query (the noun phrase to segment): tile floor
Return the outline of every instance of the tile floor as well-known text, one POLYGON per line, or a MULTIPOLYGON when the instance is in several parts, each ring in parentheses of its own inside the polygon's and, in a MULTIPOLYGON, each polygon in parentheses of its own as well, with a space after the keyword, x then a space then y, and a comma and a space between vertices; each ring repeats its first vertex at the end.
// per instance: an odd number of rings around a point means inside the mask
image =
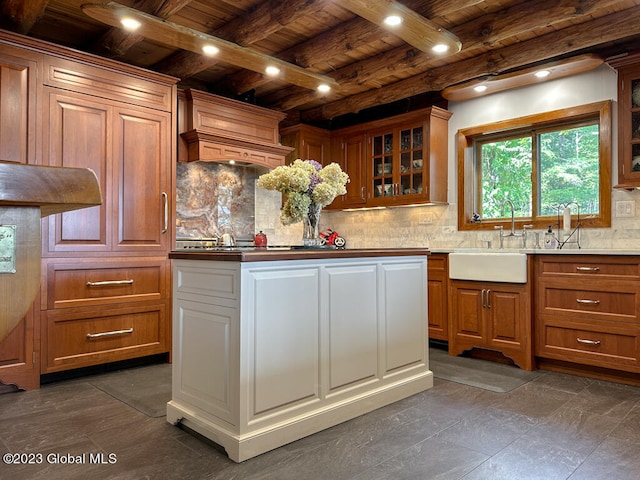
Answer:
POLYGON ((498 393, 437 379, 432 389, 242 463, 234 464, 214 445, 166 422, 164 418, 151 418, 108 395, 81 378, 44 385, 40 390, 0 395, 0 453, 24 453, 23 458, 36 464, 13 465, 0 462, 0 480, 145 479, 177 479, 236 480, 255 479, 300 480, 505 479, 633 480, 640 478, 640 388, 547 372, 535 380, 508 393, 498 393), (98 453, 104 453, 103 463, 95 463, 98 453))

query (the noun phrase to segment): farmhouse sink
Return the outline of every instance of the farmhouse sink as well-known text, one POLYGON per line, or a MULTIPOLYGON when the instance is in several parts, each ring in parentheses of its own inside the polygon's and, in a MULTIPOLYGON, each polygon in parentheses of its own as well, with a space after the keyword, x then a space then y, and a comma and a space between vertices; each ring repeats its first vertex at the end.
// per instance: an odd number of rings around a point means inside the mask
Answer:
POLYGON ((516 283, 527 283, 527 254, 514 251, 494 251, 483 249, 459 249, 449 254, 449 278, 476 281, 486 281, 516 283))

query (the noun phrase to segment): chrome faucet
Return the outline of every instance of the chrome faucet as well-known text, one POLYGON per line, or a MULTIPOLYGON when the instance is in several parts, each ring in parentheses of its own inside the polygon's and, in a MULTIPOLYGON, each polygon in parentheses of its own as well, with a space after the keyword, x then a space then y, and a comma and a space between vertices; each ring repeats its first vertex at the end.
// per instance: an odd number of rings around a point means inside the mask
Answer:
MULTIPOLYGON (((511 200, 505 200, 502 205, 501 214, 504 215, 504 209, 507 204, 510 206, 511 216, 511 230, 509 234, 504 236, 518 236, 515 231, 514 207, 514 206, 511 200)), ((501 230, 501 234, 502 236, 502 232, 501 230)))
POLYGON ((515 232, 515 217, 514 206, 511 200, 505 200, 502 205, 501 214, 504 215, 504 211, 505 205, 509 205, 511 213, 511 228, 510 232, 504 233, 503 225, 495 226, 494 229, 499 230, 500 245, 500 249, 502 249, 505 236, 506 237, 522 237, 523 241, 523 248, 526 248, 526 244, 527 234, 526 230, 533 228, 533 225, 524 225, 522 232, 515 232))

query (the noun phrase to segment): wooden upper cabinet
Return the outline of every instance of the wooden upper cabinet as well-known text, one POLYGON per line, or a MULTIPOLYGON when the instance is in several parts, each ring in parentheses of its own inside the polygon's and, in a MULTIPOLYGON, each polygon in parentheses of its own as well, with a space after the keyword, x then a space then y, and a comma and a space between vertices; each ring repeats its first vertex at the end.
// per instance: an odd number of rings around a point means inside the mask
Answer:
POLYGON ((38 163, 36 150, 37 140, 37 117, 36 113, 38 105, 38 72, 42 70, 42 55, 7 45, 3 45, 0 51, 0 161, 6 161, 18 163, 38 163))
POLYGON ((111 246, 106 234, 112 228, 112 220, 107 214, 107 206, 111 199, 111 179, 108 175, 109 170, 109 160, 112 154, 111 138, 112 130, 109 123, 112 115, 112 105, 98 102, 93 97, 50 89, 46 89, 44 94, 46 103, 45 110, 48 127, 43 134, 44 140, 43 145, 45 162, 49 165, 63 167, 82 167, 92 169, 97 176, 103 198, 103 205, 51 216, 44 221, 43 238, 45 246, 42 254, 67 251, 98 251, 107 252, 111 246))
POLYGON ((331 136, 330 131, 307 125, 302 124, 284 128, 280 130, 281 143, 294 149, 286 156, 286 163, 290 164, 296 159, 308 159, 315 160, 324 165, 335 162, 339 160, 332 158, 331 149, 331 136))
POLYGON ((106 253, 139 251, 145 254, 163 252, 169 249, 168 227, 170 215, 168 202, 171 191, 171 167, 167 159, 171 158, 169 134, 171 122, 170 114, 142 107, 124 106, 118 102, 72 92, 61 92, 56 89, 46 88, 45 93, 48 103, 48 129, 44 134, 45 158, 50 165, 69 167, 87 167, 93 169, 98 178, 103 196, 102 206, 56 215, 49 218, 44 230, 45 253, 80 252, 106 253))
POLYGON ((399 205, 415 203, 447 203, 448 153, 448 123, 451 113, 436 107, 432 107, 389 119, 381 129, 369 131, 366 157, 368 204, 373 205, 399 205))
POLYGON ((115 178, 113 182, 111 213, 116 222, 116 228, 112 231, 113 251, 135 251, 142 254, 167 252, 170 248, 170 205, 172 164, 166 160, 171 158, 170 150, 172 143, 169 137, 171 130, 171 117, 169 113, 152 111, 142 108, 118 108, 115 112, 114 146, 115 160, 112 173, 115 178))
POLYGON ((433 203, 446 204, 448 185, 448 123, 451 113, 437 107, 430 107, 405 114, 354 126, 332 132, 333 151, 339 151, 341 164, 352 180, 347 186, 347 194, 333 208, 345 208, 433 203))
POLYGON ((340 162, 342 168, 349 176, 350 180, 346 187, 347 192, 343 197, 335 200, 336 207, 343 208, 351 208, 365 205, 367 200, 365 159, 366 143, 366 138, 364 134, 357 134, 341 139, 340 146, 341 157, 340 162))
POLYGON ((614 188, 629 189, 634 189, 640 185, 640 52, 610 62, 611 66, 618 69, 618 182, 614 188))

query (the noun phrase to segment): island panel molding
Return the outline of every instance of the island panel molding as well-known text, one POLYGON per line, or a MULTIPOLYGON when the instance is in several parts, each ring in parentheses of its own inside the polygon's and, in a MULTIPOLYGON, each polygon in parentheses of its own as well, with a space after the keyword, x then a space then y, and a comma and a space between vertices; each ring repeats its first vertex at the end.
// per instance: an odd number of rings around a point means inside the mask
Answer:
POLYGON ((242 461, 432 387, 433 377, 428 365, 427 250, 399 249, 384 256, 367 256, 367 250, 342 251, 336 257, 329 252, 307 258, 292 253, 288 260, 285 253, 262 253, 256 262, 248 256, 211 252, 186 259, 183 253, 174 252, 174 306, 172 399, 167 406, 167 422, 175 424, 181 423, 224 447, 232 461, 242 461))

